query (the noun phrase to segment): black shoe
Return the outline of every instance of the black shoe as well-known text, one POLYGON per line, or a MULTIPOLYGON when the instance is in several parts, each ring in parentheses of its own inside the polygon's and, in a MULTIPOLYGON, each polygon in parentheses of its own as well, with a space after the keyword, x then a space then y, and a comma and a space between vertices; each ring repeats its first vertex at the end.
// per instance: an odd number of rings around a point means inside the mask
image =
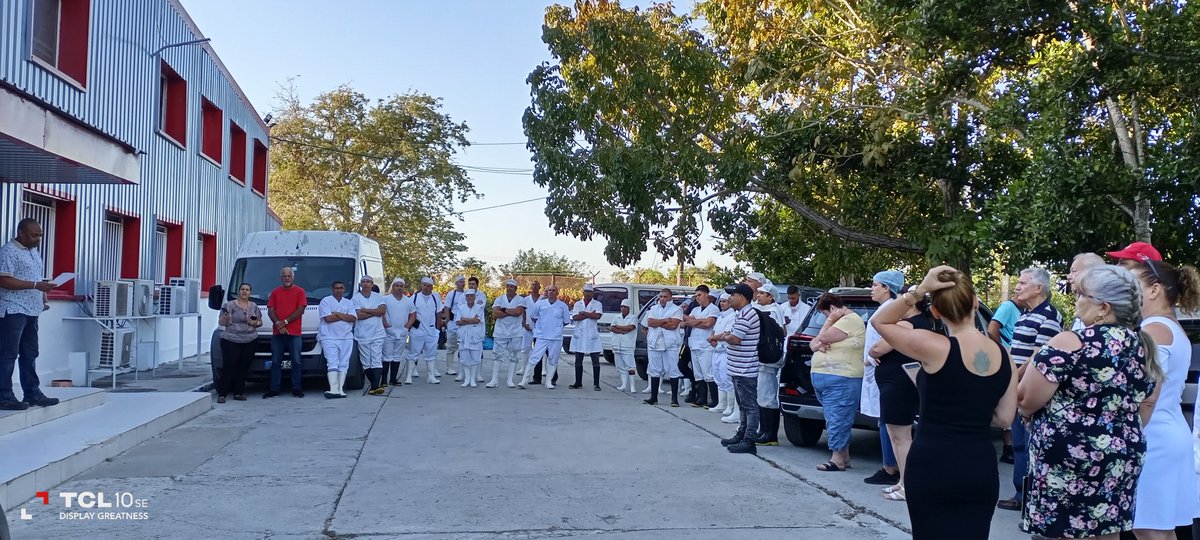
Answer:
POLYGON ((402 386, 402 383, 398 380, 391 380, 393 381, 389 381, 388 385, 389 384, 393 386, 402 386))
POLYGON ((226 403, 226 396, 218 396, 217 401, 218 404, 222 404, 226 403))
POLYGON ((729 438, 723 439, 720 441, 723 446, 728 447, 739 443, 745 439, 745 434, 743 430, 738 430, 735 435, 729 438))
POLYGON ((1014 464, 1014 457, 1013 450, 1012 446, 1007 445, 1003 447, 1002 452, 998 461, 1009 464, 1014 464))
POLYGON ((25 410, 29 408, 29 404, 23 401, 19 401, 15 400, 6 400, 0 401, 0 410, 25 410))
POLYGON ((727 447, 727 449, 730 453, 741 454, 757 454, 756 445, 748 440, 744 440, 736 444, 727 447))
POLYGON ((302 391, 298 390, 292 390, 292 395, 297 398, 302 398, 304 397, 304 393, 302 391))
POLYGON ((570 389, 578 389, 582 388, 582 385, 578 383, 567 386, 570 389))
POLYGON ((670 405, 672 407, 676 408, 680 406, 678 402, 679 401, 672 401, 670 405))
POLYGON ((279 396, 279 391, 277 390, 270 390, 262 395, 263 399, 271 398, 274 397, 279 396))
POLYGON ((646 404, 652 405, 656 405, 658 403, 657 399, 651 398, 642 401, 646 404))
POLYGON ((880 469, 871 476, 864 479, 863 481, 868 484, 875 485, 894 485, 899 483, 900 477, 899 473, 887 473, 884 469, 880 469))
POLYGON ((601 387, 599 385, 595 385, 597 386, 594 386, 594 391, 601 391, 601 387))
POLYGON ((338 395, 330 392, 324 392, 323 396, 327 399, 334 399, 338 397, 338 395))
POLYGON ((32 397, 25 397, 24 402, 31 406, 37 406, 46 407, 55 405, 59 403, 59 398, 50 398, 44 395, 39 394, 32 397))
POLYGON ((246 396, 242 394, 238 394, 233 397, 234 400, 239 401, 246 401, 246 396))

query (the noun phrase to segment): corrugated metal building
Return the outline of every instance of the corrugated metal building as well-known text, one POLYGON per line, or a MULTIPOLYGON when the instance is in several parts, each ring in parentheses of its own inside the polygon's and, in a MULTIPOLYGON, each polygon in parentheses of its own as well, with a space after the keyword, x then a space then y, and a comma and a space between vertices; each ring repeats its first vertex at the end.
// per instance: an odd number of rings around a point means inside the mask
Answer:
MULTIPOLYGON (((41 317, 39 370, 44 380, 83 376, 66 361, 70 352, 94 350, 98 326, 62 319, 88 314, 87 298, 97 280, 148 278, 162 285, 173 277, 199 278, 203 289, 225 278, 240 240, 253 231, 278 229, 281 223, 267 207, 268 128, 178 0, 8 0, 0 3, 0 233, 6 242, 15 236, 17 222, 26 216, 40 219, 46 233, 42 249, 50 277, 70 271, 78 276, 52 293, 51 310, 41 317)), ((147 355, 162 361, 178 358, 176 319, 136 323, 141 334, 155 336, 157 351, 139 347, 138 364, 147 369, 147 355)), ((203 340, 197 345, 194 326, 185 331, 185 351, 205 347, 216 317, 204 307, 203 340)))

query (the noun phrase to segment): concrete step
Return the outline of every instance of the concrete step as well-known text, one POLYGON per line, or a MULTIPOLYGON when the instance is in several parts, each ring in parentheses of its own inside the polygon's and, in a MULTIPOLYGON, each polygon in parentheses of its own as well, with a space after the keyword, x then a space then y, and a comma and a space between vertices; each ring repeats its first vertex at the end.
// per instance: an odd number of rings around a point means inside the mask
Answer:
POLYGON ((106 392, 100 389, 81 387, 47 387, 42 389, 46 396, 60 399, 59 404, 49 407, 31 407, 23 411, 0 411, 0 437, 72 414, 102 405, 105 401, 106 392))
POLYGON ((146 393, 108 393, 103 404, 11 433, 0 437, 0 502, 6 508, 14 508, 34 497, 36 492, 52 490, 57 485, 139 444, 210 410, 212 406, 211 394, 194 392, 150 392, 146 393))

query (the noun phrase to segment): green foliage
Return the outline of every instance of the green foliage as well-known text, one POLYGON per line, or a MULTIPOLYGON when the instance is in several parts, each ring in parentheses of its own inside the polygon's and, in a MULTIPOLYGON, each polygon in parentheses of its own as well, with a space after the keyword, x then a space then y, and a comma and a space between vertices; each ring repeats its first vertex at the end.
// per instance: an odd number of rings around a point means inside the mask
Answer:
POLYGON ((505 276, 510 276, 519 274, 572 275, 585 275, 588 269, 587 265, 583 262, 571 259, 552 251, 542 251, 531 248, 526 250, 519 250, 512 262, 506 265, 498 265, 499 273, 505 276))
POLYGON ((1072 255, 1150 239, 1171 259, 1195 262, 1200 256, 1197 188, 1200 181, 1199 84, 1200 6, 1170 1, 1089 3, 1018 0, 972 3, 959 0, 836 2, 766 0, 702 0, 696 5, 703 26, 661 4, 645 10, 623 8, 615 1, 581 0, 572 7, 549 8, 542 36, 554 60, 531 72, 532 101, 523 122, 535 160, 535 181, 552 191, 547 214, 555 231, 584 238, 606 237, 608 261, 621 265, 639 258, 649 237, 663 258, 694 254, 706 219, 718 235, 718 247, 770 274, 796 282, 857 282, 873 270, 948 262, 968 272, 975 266, 1011 271, 1033 263, 1063 268, 1072 255))
POLYGON ((272 128, 273 149, 271 159, 270 204, 283 219, 285 228, 348 231, 366 235, 380 243, 388 275, 411 278, 455 267, 457 253, 463 251, 463 235, 455 230, 453 205, 477 195, 467 173, 453 162, 457 150, 468 145, 466 127, 440 112, 440 100, 417 92, 374 101, 346 86, 317 96, 312 103, 302 104, 290 87, 280 97, 284 104, 275 113, 279 123, 272 128))

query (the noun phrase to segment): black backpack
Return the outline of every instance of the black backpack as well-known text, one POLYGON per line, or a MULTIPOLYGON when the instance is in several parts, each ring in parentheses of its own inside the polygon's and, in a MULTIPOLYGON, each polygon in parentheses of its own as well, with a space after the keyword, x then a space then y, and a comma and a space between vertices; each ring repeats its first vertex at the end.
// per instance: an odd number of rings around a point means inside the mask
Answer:
POLYGON ((758 313, 760 325, 760 334, 757 346, 757 353, 760 364, 776 364, 783 359, 785 343, 784 329, 769 314, 762 310, 755 309, 758 313))

